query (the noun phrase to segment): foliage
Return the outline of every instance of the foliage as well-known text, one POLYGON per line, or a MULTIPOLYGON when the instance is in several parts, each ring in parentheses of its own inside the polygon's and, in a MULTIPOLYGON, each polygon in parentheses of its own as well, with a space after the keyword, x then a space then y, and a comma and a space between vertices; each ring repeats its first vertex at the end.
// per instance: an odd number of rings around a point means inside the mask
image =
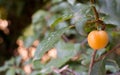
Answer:
MULTIPOLYGON (((95 23, 90 23, 90 21, 94 20, 94 14, 91 8, 91 3, 87 0, 83 0, 79 1, 75 0, 51 0, 49 1, 43 6, 48 8, 43 8, 38 10, 32 15, 32 19, 31 24, 23 30, 22 35, 19 35, 19 37, 17 43, 19 47, 16 49, 17 55, 4 63, 4 65, 0 67, 0 71, 3 72, 3 71, 8 75, 16 75, 14 74, 23 75, 63 75, 71 75, 75 73, 75 75, 87 75, 90 62, 91 55, 93 51, 88 45, 86 40, 89 32, 96 29, 95 23), (66 65, 70 65, 67 68, 66 65), (53 47, 55 50, 52 51, 53 47), (37 43, 36 45, 36 41, 37 39, 37 43)), ((119 11, 120 7, 120 0, 97 0, 96 4, 92 6, 96 6, 101 20, 103 20, 106 25, 106 32, 108 32, 109 38, 109 43, 106 48, 101 49, 97 52, 96 59, 98 59, 109 51, 114 49, 114 52, 111 52, 110 54, 96 62, 95 63, 92 69, 91 75, 103 75, 110 74, 107 72, 114 73, 112 74, 119 72, 120 68, 120 60, 119 62, 120 56, 120 46, 115 46, 120 44, 119 38, 120 34, 119 16, 120 16, 119 11)))

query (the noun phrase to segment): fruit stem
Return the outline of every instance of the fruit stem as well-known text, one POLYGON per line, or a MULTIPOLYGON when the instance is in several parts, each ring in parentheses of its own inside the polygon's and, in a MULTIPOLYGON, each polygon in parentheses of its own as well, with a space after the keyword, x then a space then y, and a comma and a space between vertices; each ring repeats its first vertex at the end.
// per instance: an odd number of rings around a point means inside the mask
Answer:
POLYGON ((90 75, 95 61, 95 57, 97 52, 97 50, 94 50, 93 54, 92 55, 92 56, 89 67, 88 75, 90 75))
POLYGON ((92 4, 92 9, 94 13, 95 17, 95 20, 99 20, 99 15, 94 5, 95 1, 94 0, 90 0, 91 6, 92 4))
POLYGON ((100 20, 98 11, 97 10, 94 4, 95 4, 95 0, 90 0, 92 11, 93 11, 96 23, 96 27, 98 31, 99 29, 99 27, 97 26, 101 25, 103 27, 100 29, 105 30, 105 26, 106 27, 103 21, 100 20))

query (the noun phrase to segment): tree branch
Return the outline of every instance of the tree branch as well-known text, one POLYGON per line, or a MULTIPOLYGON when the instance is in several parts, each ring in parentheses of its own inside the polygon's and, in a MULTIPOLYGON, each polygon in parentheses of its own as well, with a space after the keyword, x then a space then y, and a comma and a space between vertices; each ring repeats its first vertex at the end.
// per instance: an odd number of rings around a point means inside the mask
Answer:
POLYGON ((105 54, 101 56, 97 59, 94 61, 96 62, 103 59, 104 58, 112 53, 116 51, 116 49, 120 48, 120 44, 116 45, 112 50, 110 50, 105 54))
POLYGON ((89 68, 88 75, 90 75, 90 74, 92 70, 92 68, 94 64, 95 58, 97 51, 98 50, 94 50, 94 52, 93 52, 90 64, 89 68))

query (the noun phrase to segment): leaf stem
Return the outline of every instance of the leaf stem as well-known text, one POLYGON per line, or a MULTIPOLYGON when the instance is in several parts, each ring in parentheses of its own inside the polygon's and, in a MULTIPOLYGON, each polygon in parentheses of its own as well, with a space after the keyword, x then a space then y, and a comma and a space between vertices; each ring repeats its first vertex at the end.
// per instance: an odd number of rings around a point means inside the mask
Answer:
POLYGON ((93 54, 92 55, 92 56, 89 67, 88 75, 90 75, 92 70, 92 68, 94 64, 95 58, 97 51, 98 50, 94 50, 93 54))

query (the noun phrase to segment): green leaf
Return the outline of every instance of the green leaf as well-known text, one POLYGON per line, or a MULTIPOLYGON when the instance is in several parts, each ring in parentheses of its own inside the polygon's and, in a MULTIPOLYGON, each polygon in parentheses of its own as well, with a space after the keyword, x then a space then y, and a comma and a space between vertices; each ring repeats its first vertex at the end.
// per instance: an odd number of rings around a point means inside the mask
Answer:
POLYGON ((42 23, 37 23, 39 24, 32 24, 27 28, 26 29, 24 32, 23 36, 24 42, 24 46, 27 48, 31 46, 36 39, 39 39, 37 38, 43 35, 41 35, 44 29, 42 23))
POLYGON ((106 69, 107 70, 108 70, 112 72, 116 72, 119 71, 119 66, 115 60, 111 59, 107 59, 106 62, 106 67, 105 65, 106 69))
POLYGON ((23 36, 25 36, 25 37, 34 35, 33 26, 34 25, 32 25, 28 26, 25 30, 24 29, 23 36))
POLYGON ((39 36, 41 34, 35 34, 35 35, 27 37, 24 41, 24 45, 26 48, 30 47, 33 43, 39 36))
POLYGON ((22 62, 22 57, 21 56, 17 56, 16 58, 15 56, 15 63, 17 67, 20 66, 21 60, 22 62))
POLYGON ((79 3, 77 4, 76 5, 72 7, 73 13, 73 17, 71 21, 73 23, 75 23, 81 21, 81 19, 86 19, 91 18, 87 16, 91 16, 91 10, 90 6, 83 4, 79 3))
POLYGON ((40 73, 40 72, 36 70, 37 71, 33 71, 30 75, 43 75, 41 74, 40 73))
POLYGON ((20 75, 25 75, 25 71, 21 68, 17 68, 16 67, 15 72, 20 75))
POLYGON ((73 17, 73 15, 69 14, 71 15, 65 15, 56 19, 51 26, 52 29, 54 29, 56 25, 60 24, 59 23, 69 19, 73 17))
POLYGON ((77 0, 67 0, 69 4, 74 5, 76 1, 77 0))
POLYGON ((36 38, 37 35, 35 33, 33 29, 33 25, 32 24, 24 30, 22 38, 23 38, 24 42, 24 46, 27 48, 32 45, 32 44, 36 38))
POLYGON ((57 14, 55 14, 53 15, 57 15, 59 14, 58 13, 58 11, 60 15, 60 12, 62 14, 71 13, 71 9, 68 7, 70 7, 68 3, 66 2, 62 2, 58 4, 53 6, 50 8, 50 12, 57 13, 57 14))
POLYGON ((120 56, 118 55, 116 55, 115 60, 119 68, 120 68, 120 56))
POLYGON ((68 61, 74 56, 76 55, 79 50, 78 47, 79 46, 81 45, 77 44, 66 43, 62 41, 61 41, 56 44, 57 54, 58 54, 56 59, 53 59, 49 62, 42 68, 41 73, 45 73, 46 74, 52 72, 53 67, 54 68, 58 68, 62 66, 63 65, 68 61))
POLYGON ((108 63, 106 64, 114 63, 110 65, 114 65, 112 66, 116 67, 116 69, 119 69, 120 67, 120 60, 119 62, 120 58, 120 55, 119 55, 115 53, 111 53, 111 54, 107 56, 107 61, 108 63))
POLYGON ((96 62, 93 67, 91 73, 91 75, 106 75, 105 64, 104 60, 103 60, 96 62))
POLYGON ((4 71, 8 69, 9 69, 9 67, 13 66, 15 61, 15 59, 13 58, 9 59, 11 60, 6 61, 4 65, 0 67, 0 71, 4 71))
POLYGON ((8 69, 10 67, 8 65, 4 65, 0 67, 0 72, 2 72, 8 69))
POLYGON ((6 75, 15 75, 15 68, 11 67, 6 73, 6 75))
POLYGON ((52 0, 52 1, 53 4, 58 3, 63 1, 61 0, 52 0))
POLYGON ((48 13, 47 12, 42 10, 39 10, 33 14, 32 19, 32 24, 28 27, 26 28, 23 34, 25 39, 24 38, 24 43, 25 47, 28 47, 26 48, 30 47, 35 40, 39 38, 37 37, 43 36, 41 35, 44 30, 44 29, 46 25, 46 20, 45 19, 48 15, 48 13))
POLYGON ((113 73, 117 72, 119 70, 117 69, 116 68, 116 67, 112 65, 106 65, 105 67, 107 71, 109 71, 113 73))
POLYGON ((96 0, 98 1, 99 9, 100 12, 105 14, 107 16, 103 18, 106 18, 104 19, 105 23, 107 23, 108 25, 108 23, 116 25, 118 25, 119 27, 120 23, 120 17, 119 19, 120 15, 119 13, 120 13, 119 9, 120 11, 120 0, 96 0))
POLYGON ((51 32, 48 37, 47 37, 39 44, 35 53, 34 60, 37 60, 38 58, 38 60, 43 56, 45 52, 52 48, 55 44, 60 38, 63 33, 70 28, 67 27, 65 28, 63 28, 54 32, 51 32))
POLYGON ((87 20, 88 20, 92 17, 87 17, 91 15, 91 10, 89 6, 84 4, 79 4, 81 3, 77 4, 72 8, 73 10, 74 16, 71 21, 74 25, 75 23, 76 30, 80 33, 78 34, 85 35, 86 35, 84 31, 84 25, 86 24, 87 20))
MULTIPOLYGON (((73 62, 73 64, 70 64, 70 68, 76 72, 76 75, 88 75, 86 71, 87 71, 88 68, 83 66, 80 64, 73 62)), ((79 60, 78 62, 80 62, 79 60)))
POLYGON ((12 57, 11 59, 5 62, 5 65, 12 66, 10 65, 14 65, 15 59, 12 57))
POLYGON ((84 29, 83 25, 85 25, 85 24, 87 20, 88 19, 82 19, 78 22, 76 22, 75 26, 76 30, 80 33, 78 34, 85 35, 87 34, 85 33, 83 27, 84 29))
POLYGON ((39 22, 44 19, 45 19, 45 17, 48 13, 47 12, 42 10, 38 10, 37 12, 33 14, 32 19, 32 24, 35 24, 39 22))

